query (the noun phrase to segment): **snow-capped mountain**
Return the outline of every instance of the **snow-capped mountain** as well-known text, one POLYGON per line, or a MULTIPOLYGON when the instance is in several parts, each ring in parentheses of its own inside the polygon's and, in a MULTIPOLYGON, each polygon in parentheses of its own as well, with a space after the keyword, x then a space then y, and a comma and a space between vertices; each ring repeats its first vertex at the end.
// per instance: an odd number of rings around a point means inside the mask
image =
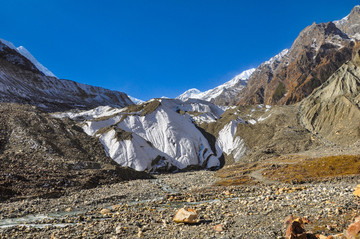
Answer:
POLYGON ((10 48, 17 51, 19 53, 25 57, 29 60, 36 66, 38 70, 44 74, 44 75, 57 78, 54 74, 39 62, 36 59, 24 46, 15 47, 13 43, 10 42, 3 39, 0 39, 1 42, 6 45, 10 48))
POLYGON ((356 5, 352 10, 351 13, 342 19, 340 20, 334 21, 335 25, 343 32, 345 33, 350 37, 354 39, 359 40, 360 38, 360 5, 356 5))
POLYGON ((104 146, 105 150, 110 157, 122 166, 128 166, 140 171, 148 171, 153 172, 182 170, 192 168, 220 168, 224 162, 223 153, 231 153, 233 149, 237 149, 237 155, 245 149, 240 147, 243 143, 240 138, 234 139, 237 123, 246 123, 240 119, 229 122, 219 134, 219 141, 212 140, 212 136, 201 129, 202 123, 215 123, 224 112, 221 108, 209 102, 193 99, 185 101, 170 99, 153 99, 141 105, 135 105, 120 109, 100 107, 91 111, 79 112, 69 112, 53 115, 60 118, 69 117, 80 122, 81 126, 87 134, 98 137, 104 146))
POLYGON ((299 102, 307 96, 316 88, 326 81, 328 77, 338 69, 343 64, 351 58, 353 44, 352 40, 333 23, 314 23, 303 30, 296 39, 290 49, 286 49, 274 57, 260 65, 248 80, 247 87, 238 96, 234 103, 239 103, 243 105, 256 104, 290 104, 299 102))
POLYGON ((48 111, 53 111, 75 109, 88 109, 103 105, 122 107, 129 105, 133 103, 125 93, 120 92, 78 83, 73 81, 57 79, 51 72, 44 67, 23 47, 16 48, 12 43, 4 40, 0 40, 0 102, 13 102, 34 105, 48 111))
POLYGON ((175 98, 178 99, 182 100, 184 101, 190 98, 195 99, 199 99, 199 95, 204 92, 202 92, 199 90, 195 88, 191 88, 193 89, 190 89, 186 91, 182 94, 175 98))
POLYGON ((231 80, 221 85, 207 91, 202 92, 195 88, 188 90, 176 98, 184 101, 190 98, 203 100, 211 102, 222 105, 227 105, 232 99, 232 97, 237 96, 240 91, 246 86, 247 80, 252 74, 255 70, 255 68, 247 70, 236 76, 231 80))

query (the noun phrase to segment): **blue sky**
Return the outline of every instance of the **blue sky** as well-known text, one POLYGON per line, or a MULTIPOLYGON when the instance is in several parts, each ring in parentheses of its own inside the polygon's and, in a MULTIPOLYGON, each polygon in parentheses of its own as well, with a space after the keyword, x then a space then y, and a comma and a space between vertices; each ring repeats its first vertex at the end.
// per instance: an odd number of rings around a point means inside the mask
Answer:
POLYGON ((325 22, 340 19, 348 14, 354 6, 360 3, 356 1, 339 0, 315 1, 266 1, 204 0, 85 0, 2 0, 1 5, 1 38, 11 41, 17 46, 23 45, 44 65, 60 78, 126 92, 130 95, 144 100, 162 96, 175 97, 190 88, 197 88, 201 90, 207 90, 223 83, 242 71, 256 66, 275 55, 285 48, 289 48, 301 30, 314 22, 325 22))

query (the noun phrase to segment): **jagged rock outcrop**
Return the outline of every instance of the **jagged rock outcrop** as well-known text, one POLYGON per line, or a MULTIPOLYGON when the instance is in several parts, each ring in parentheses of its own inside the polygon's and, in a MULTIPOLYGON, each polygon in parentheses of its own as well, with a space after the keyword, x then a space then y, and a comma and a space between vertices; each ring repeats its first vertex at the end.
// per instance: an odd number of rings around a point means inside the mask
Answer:
POLYGON ((48 111, 56 111, 74 109, 72 108, 87 109, 94 108, 101 105, 110 105, 120 107, 124 107, 133 103, 125 93, 105 89, 100 87, 96 87, 67 80, 62 80, 46 75, 41 71, 35 65, 8 42, 0 40, 0 102, 11 102, 34 105, 48 111))
MULTIPOLYGON (((266 62, 260 65, 249 79, 247 87, 240 93, 237 102, 243 105, 264 103, 267 104, 292 104, 300 101, 309 95, 313 90, 324 82, 341 66, 346 62, 351 59, 352 51, 354 44, 354 40, 344 33, 333 23, 327 23, 313 24, 302 31, 289 50, 285 50, 278 55, 266 62)), ((353 15, 351 24, 359 23, 360 15, 356 8, 352 11, 353 15)))
POLYGON ((329 78, 327 82, 313 92, 310 96, 303 100, 300 109, 302 115, 301 120, 305 127, 313 133, 317 134, 325 139, 337 144, 344 144, 348 145, 357 141, 360 139, 360 68, 360 63, 359 48, 357 47, 355 53, 354 59, 346 63, 341 67, 329 78))

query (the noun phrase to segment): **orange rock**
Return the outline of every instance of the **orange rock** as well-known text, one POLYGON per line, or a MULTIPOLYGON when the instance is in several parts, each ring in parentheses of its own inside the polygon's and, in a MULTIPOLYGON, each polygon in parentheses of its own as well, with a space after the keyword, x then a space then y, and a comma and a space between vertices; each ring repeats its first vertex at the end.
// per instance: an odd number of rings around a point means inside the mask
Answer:
POLYGON ((190 209, 181 208, 176 214, 173 219, 174 222, 179 223, 183 223, 194 224, 199 222, 198 218, 197 220, 198 215, 197 211, 193 209, 190 208, 190 209))
POLYGON ((318 235, 318 239, 326 239, 329 238, 323 235, 318 235))
POLYGON ((360 237, 359 233, 360 231, 360 219, 359 217, 355 219, 355 222, 350 225, 346 232, 346 238, 351 239, 355 239, 360 237))
POLYGON ((312 233, 308 232, 306 232, 303 226, 303 224, 307 224, 311 222, 306 218, 301 218, 293 216, 290 216, 286 218, 285 222, 288 226, 286 232, 285 238, 288 239, 317 239, 316 235, 312 233))
POLYGON ((358 185, 357 185, 354 192, 353 193, 354 195, 360 197, 360 184, 358 185))

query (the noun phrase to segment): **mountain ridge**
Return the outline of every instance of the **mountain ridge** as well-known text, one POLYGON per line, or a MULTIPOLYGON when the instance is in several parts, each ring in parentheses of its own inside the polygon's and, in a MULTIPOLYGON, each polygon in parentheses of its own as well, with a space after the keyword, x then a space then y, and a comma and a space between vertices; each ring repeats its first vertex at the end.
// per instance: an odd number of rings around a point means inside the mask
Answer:
POLYGON ((354 42, 333 23, 314 23, 302 30, 294 42, 291 48, 280 53, 277 61, 269 64, 262 64, 258 67, 253 75, 249 78, 247 87, 240 92, 237 99, 232 103, 238 103, 242 105, 263 103, 268 104, 292 104, 300 101, 312 92, 312 90, 319 86, 326 81, 329 76, 344 63, 351 59, 351 53, 354 42))
MULTIPOLYGON (((34 105, 46 111, 58 111, 74 109, 88 109, 103 105, 110 105, 119 107, 123 107, 133 103, 125 93, 79 83, 74 81, 59 79, 55 77, 45 75, 31 60, 37 63, 36 59, 31 59, 30 55, 27 57, 20 53, 18 49, 11 43, 0 39, 0 100, 3 102, 11 102, 34 105)), ((26 55, 25 47, 19 49, 26 55)), ((46 69, 45 66, 42 70, 46 69)))

